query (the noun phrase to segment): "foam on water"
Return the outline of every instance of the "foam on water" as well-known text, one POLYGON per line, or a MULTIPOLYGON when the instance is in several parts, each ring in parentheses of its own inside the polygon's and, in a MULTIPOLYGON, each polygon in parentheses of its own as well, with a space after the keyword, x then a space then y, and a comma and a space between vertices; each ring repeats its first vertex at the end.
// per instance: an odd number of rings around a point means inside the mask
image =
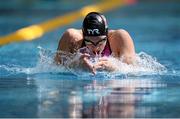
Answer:
MULTIPOLYGON (((63 64, 65 64, 64 66, 62 65, 56 65, 56 63, 54 61, 55 52, 50 51, 52 50, 43 49, 42 47, 38 47, 39 49, 39 57, 37 63, 38 64, 34 67, 24 67, 11 64, 12 65, 0 65, 0 68, 3 72, 4 70, 6 71, 8 75, 15 74, 23 73, 28 74, 48 73, 64 73, 68 72, 74 74, 78 76, 82 76, 92 75, 92 74, 86 71, 83 70, 85 69, 80 69, 78 64, 72 66, 72 62, 77 61, 80 56, 80 53, 75 54, 77 55, 72 54, 64 55, 67 53, 63 53, 63 64)), ((123 74, 132 74, 137 76, 145 74, 147 75, 158 74, 166 73, 167 71, 166 67, 158 62, 155 58, 151 56, 144 52, 139 52, 141 53, 136 54, 136 59, 134 64, 127 64, 122 62, 121 59, 117 59, 113 57, 108 57, 108 59, 112 64, 113 65, 117 67, 115 71, 108 73, 110 75, 114 74, 118 75, 123 74)), ((98 71, 97 74, 103 74, 101 75, 107 74, 107 71, 98 71)), ((99 58, 94 58, 92 63, 94 63, 99 60, 97 59, 99 58)))

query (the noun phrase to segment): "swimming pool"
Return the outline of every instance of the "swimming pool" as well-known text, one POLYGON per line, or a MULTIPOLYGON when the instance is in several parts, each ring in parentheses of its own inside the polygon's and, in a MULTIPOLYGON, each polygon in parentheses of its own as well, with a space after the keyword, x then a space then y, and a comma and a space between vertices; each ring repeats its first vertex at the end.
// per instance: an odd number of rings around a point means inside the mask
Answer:
MULTIPOLYGON (((151 2, 147 3, 141 2, 133 6, 124 7, 107 13, 105 14, 109 22, 109 27, 114 29, 123 28, 129 31, 134 41, 137 54, 140 59, 140 67, 130 67, 119 64, 120 70, 112 73, 100 72, 95 76, 91 75, 90 73, 79 70, 67 70, 62 67, 57 67, 52 64, 52 60, 53 54, 56 50, 59 38, 65 29, 71 27, 81 28, 81 21, 78 21, 73 24, 60 28, 50 33, 49 33, 35 41, 29 42, 15 43, 0 47, 0 117, 73 117, 156 117, 180 117, 180 93, 179 95, 180 87, 180 62, 178 54, 180 54, 179 44, 180 44, 180 3, 171 1, 162 3, 160 2, 155 3, 151 2)), ((41 16, 32 15, 33 19, 26 21, 19 17, 2 15, 0 23, 4 31, 1 31, 1 34, 6 33, 17 28, 18 27, 36 22, 52 16, 51 15, 41 16)))

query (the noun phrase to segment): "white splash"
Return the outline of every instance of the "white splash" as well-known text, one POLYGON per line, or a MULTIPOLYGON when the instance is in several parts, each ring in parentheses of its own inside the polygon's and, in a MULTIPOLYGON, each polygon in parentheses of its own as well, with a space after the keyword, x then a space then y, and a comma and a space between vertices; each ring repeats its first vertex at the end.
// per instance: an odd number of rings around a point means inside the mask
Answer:
POLYGON ((135 75, 146 73, 146 74, 150 73, 148 74, 157 73, 155 74, 163 73, 167 72, 167 71, 166 67, 159 63, 156 59, 149 55, 143 52, 139 52, 141 53, 136 54, 135 61, 133 64, 129 64, 123 63, 121 59, 113 58, 114 57, 109 57, 110 62, 117 67, 115 72, 118 72, 124 74, 130 74, 128 73, 137 74, 135 75))
MULTIPOLYGON (((39 56, 38 61, 36 66, 31 68, 27 68, 15 65, 10 65, 12 66, 6 65, 0 65, 0 68, 5 70, 11 74, 25 73, 26 74, 46 73, 65 73, 67 72, 72 73, 76 75, 88 75, 87 72, 82 69, 78 69, 79 67, 79 65, 78 64, 72 68, 71 63, 75 61, 78 61, 78 58, 81 56, 78 54, 76 55, 72 54, 64 55, 66 54, 65 52, 63 56, 64 65, 56 65, 56 63, 54 61, 54 57, 56 53, 57 52, 52 52, 51 50, 43 49, 43 48, 39 46, 39 56)), ((161 64, 153 57, 143 52, 141 52, 136 55, 135 63, 133 65, 129 65, 125 63, 124 63, 119 59, 117 59, 113 57, 109 57, 108 59, 111 63, 117 67, 115 71, 113 72, 120 74, 134 74, 136 75, 145 74, 143 73, 148 74, 150 75, 156 73, 154 74, 158 74, 163 73, 167 71, 166 67, 161 64)), ((95 57, 94 60, 95 62, 98 61, 95 57)))

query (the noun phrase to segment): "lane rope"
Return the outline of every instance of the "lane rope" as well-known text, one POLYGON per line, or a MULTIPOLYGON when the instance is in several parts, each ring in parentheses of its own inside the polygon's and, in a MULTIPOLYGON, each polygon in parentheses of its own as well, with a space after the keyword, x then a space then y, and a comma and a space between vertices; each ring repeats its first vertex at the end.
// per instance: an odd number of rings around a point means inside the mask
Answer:
POLYGON ((9 43, 23 41, 29 41, 34 40, 42 36, 47 32, 49 32, 58 28, 72 23, 82 18, 88 14, 88 13, 93 11, 100 12, 105 12, 116 8, 122 6, 126 4, 131 4, 135 2, 135 0, 101 0, 103 1, 94 5, 89 5, 82 8, 81 9, 74 12, 69 13, 62 16, 59 16, 53 19, 37 24, 32 25, 24 28, 22 28, 8 35, 0 37, 0 45, 5 45, 9 43))

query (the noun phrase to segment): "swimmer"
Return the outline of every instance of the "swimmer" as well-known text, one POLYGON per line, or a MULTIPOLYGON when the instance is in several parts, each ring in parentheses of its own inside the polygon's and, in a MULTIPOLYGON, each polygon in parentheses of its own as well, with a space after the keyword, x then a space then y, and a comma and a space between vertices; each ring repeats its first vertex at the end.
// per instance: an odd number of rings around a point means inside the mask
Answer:
MULTIPOLYGON (((75 52, 80 51, 82 55, 81 56, 79 60, 83 63, 84 67, 88 68, 94 75, 98 69, 110 70, 111 71, 115 70, 115 66, 108 60, 107 56, 112 56, 116 58, 122 58, 122 61, 128 64, 132 64, 135 56, 135 50, 133 41, 131 37, 127 31, 123 29, 114 30, 110 30, 109 31, 107 22, 105 16, 100 13, 96 12, 89 12, 83 20, 82 29, 78 29, 70 28, 65 31, 60 39, 57 51, 62 51, 72 53, 77 53, 75 52), (100 57, 98 62, 95 64, 90 63, 89 61, 90 57, 96 57, 96 56, 100 57)), ((57 52, 56 57, 55 55, 55 60, 57 64, 61 64, 61 54, 57 52)))

